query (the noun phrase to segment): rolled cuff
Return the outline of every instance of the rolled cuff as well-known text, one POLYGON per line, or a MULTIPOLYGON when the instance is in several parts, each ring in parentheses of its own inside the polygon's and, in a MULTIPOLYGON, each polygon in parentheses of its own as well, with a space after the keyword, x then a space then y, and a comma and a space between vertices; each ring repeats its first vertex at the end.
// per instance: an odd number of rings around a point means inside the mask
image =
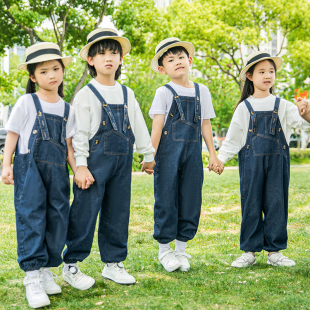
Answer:
POLYGON ((224 164, 230 159, 228 155, 221 153, 218 154, 218 159, 224 163, 224 164))
POLYGON ((87 157, 82 156, 78 156, 77 158, 76 156, 76 167, 81 166, 88 166, 87 163, 87 157))
POLYGON ((144 157, 144 162, 148 162, 146 163, 151 162, 154 160, 154 157, 152 153, 150 154, 145 154, 144 157))

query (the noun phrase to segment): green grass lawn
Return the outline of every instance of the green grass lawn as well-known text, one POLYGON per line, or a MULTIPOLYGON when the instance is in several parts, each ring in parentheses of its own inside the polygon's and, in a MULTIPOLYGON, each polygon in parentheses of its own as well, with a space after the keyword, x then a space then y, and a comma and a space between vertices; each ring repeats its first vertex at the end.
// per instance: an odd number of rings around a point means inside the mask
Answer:
MULTIPOLYGON (((51 303, 50 309, 186 309, 310 309, 310 224, 310 168, 291 168, 289 219, 288 227, 289 235, 288 249, 282 253, 296 261, 297 266, 292 268, 275 268, 266 265, 266 252, 258 253, 256 266, 242 270, 230 268, 230 263, 242 253, 239 249, 239 233, 241 217, 239 195, 239 179, 237 170, 227 170, 220 176, 213 173, 205 173, 202 213, 198 232, 194 240, 188 243, 188 252, 192 255, 191 270, 187 273, 176 272, 170 273, 164 271, 157 258, 157 243, 152 239, 153 227, 153 177, 146 175, 133 175, 129 246, 129 251, 125 266, 130 273, 135 276, 138 282, 132 286, 122 286, 101 278, 101 272, 103 265, 100 260, 97 242, 95 239, 91 254, 80 266, 81 270, 96 279, 96 285, 88 291, 79 291, 69 286, 61 279, 61 267, 52 270, 60 276, 56 281, 63 289, 63 294, 50 297, 51 303)), ((0 183, 0 199, 1 203, 0 214, 1 221, 0 226, 0 309, 28 309, 22 282, 25 273, 20 270, 17 263, 13 198, 13 188, 0 183)))

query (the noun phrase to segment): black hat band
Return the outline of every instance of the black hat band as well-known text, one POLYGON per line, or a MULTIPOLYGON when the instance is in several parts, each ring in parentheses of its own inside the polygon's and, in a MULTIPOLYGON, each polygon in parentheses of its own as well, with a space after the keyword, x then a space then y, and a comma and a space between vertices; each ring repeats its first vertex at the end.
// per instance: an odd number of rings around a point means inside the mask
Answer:
POLYGON ((40 50, 39 50, 28 55, 26 59, 26 62, 28 62, 33 59, 39 56, 49 54, 55 54, 59 56, 61 56, 61 54, 59 50, 57 49, 42 49, 40 50))
POLYGON ((105 36, 118 36, 118 34, 114 32, 108 31, 104 31, 100 32, 92 36, 87 42, 87 44, 90 43, 98 38, 105 36))
POLYGON ((271 55, 267 53, 263 53, 261 54, 260 54, 254 57, 250 60, 247 62, 246 66, 247 66, 252 63, 262 58, 269 57, 271 57, 271 55))
POLYGON ((176 41, 171 41, 163 45, 158 49, 156 53, 158 53, 163 49, 168 46, 181 41, 177 40, 174 40, 176 41))

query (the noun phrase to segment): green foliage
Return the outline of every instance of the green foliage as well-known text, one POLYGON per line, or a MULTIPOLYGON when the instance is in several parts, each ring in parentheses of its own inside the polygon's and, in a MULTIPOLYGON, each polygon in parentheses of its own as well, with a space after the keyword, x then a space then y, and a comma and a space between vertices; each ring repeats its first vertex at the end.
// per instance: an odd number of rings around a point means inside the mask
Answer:
MULTIPOLYGON (((0 2, 0 28, 2 35, 0 39, 0 54, 3 53, 4 46, 13 46, 15 43, 26 46, 39 41, 46 40, 58 43, 64 55, 75 55, 77 59, 65 72, 65 100, 69 102, 76 93, 79 80, 82 87, 90 80, 82 78, 86 63, 79 59, 78 52, 85 43, 87 34, 100 24, 103 15, 111 17, 114 24, 131 42, 132 48, 130 55, 123 60, 127 71, 124 83, 134 90, 149 129, 151 128, 151 121, 148 116, 148 111, 157 88, 168 81, 168 77, 155 74, 149 69, 156 45, 163 39, 174 36, 193 43, 196 49, 196 53, 193 67, 202 73, 203 77, 196 81, 208 86, 211 92, 217 118, 212 121, 214 131, 221 132, 227 129, 235 106, 240 96, 240 86, 239 74, 244 65, 242 56, 271 41, 273 33, 281 31, 283 35, 281 50, 286 50, 284 67, 279 71, 277 83, 278 87, 277 94, 292 101, 295 89, 308 90, 307 78, 310 67, 309 43, 310 39, 310 16, 304 13, 309 11, 310 3, 306 0, 296 0, 289 2, 285 0, 198 0, 189 2, 185 0, 175 0, 166 8, 155 7, 155 0, 141 0, 100 1, 80 0, 64 1, 58 0, 24 1, 8 0, 0 2), (45 25, 53 25, 53 30, 45 25)), ((11 104, 15 99, 14 95, 24 86, 9 73, 11 77, 1 76, 1 95, 5 102, 11 104), (12 92, 14 97, 8 98, 12 92), (18 88, 17 92, 11 88, 18 88)))
POLYGON ((124 60, 126 76, 125 80, 123 82, 124 84, 134 90, 136 98, 139 104, 148 128, 151 132, 152 121, 148 114, 150 108, 157 88, 169 82, 168 76, 153 72, 150 67, 150 60, 141 58, 138 56, 132 56, 124 60))
POLYGON ((27 72, 19 70, 17 70, 17 66, 20 62, 19 56, 12 53, 10 55, 10 67, 9 65, 10 74, 3 73, 0 77, 0 102, 5 105, 9 105, 13 106, 18 98, 23 94, 27 84, 28 78, 27 72))

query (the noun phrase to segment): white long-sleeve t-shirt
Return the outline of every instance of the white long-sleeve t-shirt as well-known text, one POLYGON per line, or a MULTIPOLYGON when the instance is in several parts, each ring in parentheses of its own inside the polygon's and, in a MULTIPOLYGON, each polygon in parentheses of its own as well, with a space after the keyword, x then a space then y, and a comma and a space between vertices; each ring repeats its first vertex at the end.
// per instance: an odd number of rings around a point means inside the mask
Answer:
MULTIPOLYGON (((95 135, 99 128, 101 122, 102 108, 102 104, 88 86, 84 86, 77 94, 74 100, 73 105, 75 111, 76 129, 76 133, 73 139, 74 154, 76 159, 76 166, 87 166, 87 159, 89 155, 89 140, 95 135)), ((133 91, 127 87, 128 97, 128 114, 131 127, 135 137, 136 151, 144 155, 144 161, 149 162, 153 161, 153 156, 154 150, 148 130, 140 108, 133 91)), ((105 100, 107 104, 124 104, 122 85, 116 82, 114 86, 109 86, 103 85, 93 79, 90 83, 94 86, 105 100)))
MULTIPOLYGON (((224 163, 234 157, 241 149, 245 145, 249 127, 250 113, 244 102, 241 102, 236 109, 234 113, 225 139, 219 151, 218 158, 224 163)), ((278 112, 278 116, 287 142, 289 144, 291 132, 291 128, 297 128, 305 130, 310 130, 310 124, 300 116, 298 109, 296 105, 286 100, 281 98, 278 112)), ((276 98, 274 95, 270 95, 265 98, 255 98, 251 96, 247 99, 251 105, 254 111, 273 111, 276 98)))

